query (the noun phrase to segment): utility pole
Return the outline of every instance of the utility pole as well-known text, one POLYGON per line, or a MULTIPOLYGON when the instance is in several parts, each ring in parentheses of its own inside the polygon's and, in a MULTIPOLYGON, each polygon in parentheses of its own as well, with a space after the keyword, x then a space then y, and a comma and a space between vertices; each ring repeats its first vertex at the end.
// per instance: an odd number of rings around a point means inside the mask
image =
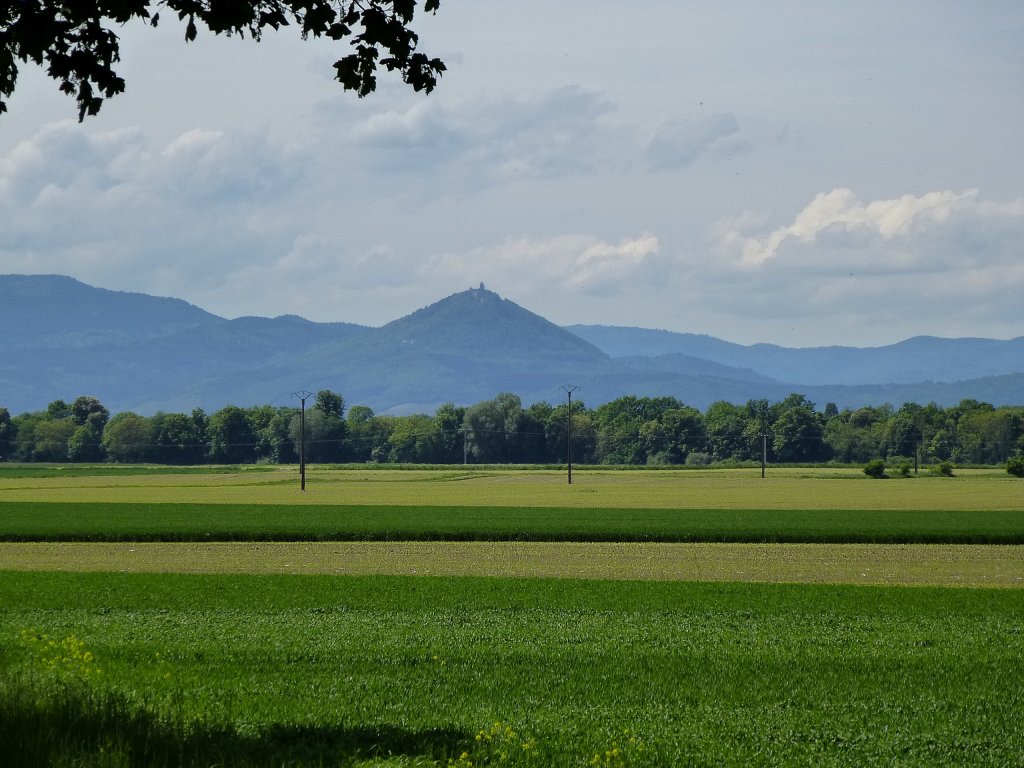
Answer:
POLYGON ((300 439, 299 443, 300 473, 300 491, 305 492, 305 429, 304 422, 305 402, 314 393, 304 390, 292 393, 294 397, 299 398, 301 403, 300 418, 300 439))
POLYGON ((767 451, 767 411, 768 405, 766 400, 762 400, 760 404, 762 448, 761 473, 762 480, 766 475, 767 451))
POLYGON ((579 388, 577 385, 563 385, 559 388, 566 392, 567 396, 567 474, 568 484, 572 485, 572 462, 571 437, 572 393, 579 388))

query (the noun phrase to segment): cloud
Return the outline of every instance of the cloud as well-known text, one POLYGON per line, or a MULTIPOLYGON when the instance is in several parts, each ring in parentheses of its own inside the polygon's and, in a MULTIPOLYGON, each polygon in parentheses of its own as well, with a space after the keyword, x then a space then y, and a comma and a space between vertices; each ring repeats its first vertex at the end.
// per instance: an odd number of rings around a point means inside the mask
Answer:
POLYGON ((210 204, 231 205, 285 193, 294 177, 292 155, 258 135, 230 134, 192 129, 159 148, 137 128, 92 134, 73 123, 59 123, 42 128, 32 139, 19 143, 0 163, 0 204, 25 209, 51 208, 50 213, 105 210, 112 214, 124 206, 138 207, 157 198, 161 206, 176 205, 206 209, 210 204))
POLYGON ((687 167, 702 157, 743 151, 746 147, 739 139, 740 128, 734 113, 723 113, 700 121, 663 123, 654 132, 646 144, 645 153, 648 166, 655 170, 662 170, 687 167))
POLYGON ((464 253, 447 253, 431 257, 420 271, 421 277, 448 283, 482 279, 501 290, 522 294, 532 291, 549 291, 553 289, 575 294, 610 295, 621 293, 637 281, 646 282, 655 278, 658 272, 660 245, 656 236, 646 234, 612 243, 589 235, 561 235, 546 239, 510 238, 498 245, 474 250, 464 253))
POLYGON ((415 268, 408 257, 396 252, 392 246, 379 244, 364 250, 357 250, 347 246, 342 241, 326 237, 322 234, 302 234, 296 238, 288 252, 264 266, 260 265, 254 272, 254 282, 259 282, 272 289, 290 283, 306 286, 328 283, 342 287, 347 291, 360 291, 407 285, 415 268))
POLYGON ((181 158, 198 153, 203 153, 216 146, 225 136, 224 131, 207 131, 200 129, 192 129, 179 136, 168 144, 160 154, 164 157, 170 159, 181 158))
POLYGON ((419 175, 437 180, 439 173, 479 187, 521 179, 557 179, 572 176, 682 170, 705 158, 731 158, 748 152, 756 145, 780 144, 778 125, 742 130, 735 113, 725 112, 701 119, 664 119, 654 125, 597 91, 576 86, 526 91, 487 92, 470 98, 448 99, 442 96, 423 100, 396 99, 393 106, 368 110, 339 99, 321 103, 317 117, 318 129, 336 131, 338 126, 348 126, 339 136, 351 153, 352 163, 369 172, 386 172, 408 178, 419 175))
POLYGON ((296 178, 294 157, 262 136, 191 130, 160 147, 137 128, 98 133, 68 121, 47 126, 0 158, 0 216, 6 225, 0 251, 5 271, 64 273, 110 287, 145 290, 153 285, 146 277, 159 276, 163 293, 206 279, 233 261, 249 259, 276 246, 281 223, 280 208, 296 178))
MULTIPOLYGON (((590 224, 632 192, 601 193, 597 180, 642 170, 643 143, 637 121, 627 115, 616 123, 615 106, 597 91, 567 86, 456 99, 387 98, 368 103, 341 96, 301 129, 273 135, 267 131, 196 125, 155 138, 138 127, 106 131, 68 121, 44 126, 0 158, 0 220, 5 221, 0 260, 6 271, 63 273, 112 288, 181 295, 223 314, 262 313, 261 297, 283 293, 303 275, 364 291, 442 291, 466 281, 455 267, 446 273, 453 283, 431 282, 429 270, 461 260, 493 284, 537 286, 537 276, 576 295, 620 295, 629 284, 654 283, 663 260, 656 237, 641 234, 619 241, 584 235, 542 236, 534 232, 594 231, 590 224), (448 254, 423 268, 430 254, 448 254), (525 236, 503 240, 511 230, 525 236), (258 289, 260 279, 275 289, 258 289), (232 285, 249 285, 233 294, 232 285)), ((638 207, 626 231, 644 232, 656 226, 649 213, 638 207)), ((728 134, 727 119, 706 129, 728 134)))
POLYGON ((715 160, 767 135, 756 119, 724 112, 705 121, 663 121, 646 140, 637 116, 619 112, 596 91, 573 87, 454 101, 434 98, 370 104, 350 101, 345 120, 312 123, 279 137, 255 131, 195 126, 156 140, 137 127, 105 132, 68 121, 44 127, 0 158, 0 271, 65 273, 102 286, 179 296, 224 315, 297 313, 315 319, 381 323, 479 281, 559 322, 605 322, 698 331, 747 340, 823 343, 894 340, 918 333, 949 335, 1020 335, 1019 295, 1024 294, 1024 199, 988 200, 978 190, 937 191, 863 200, 846 187, 798 198, 785 218, 757 209, 764 187, 747 184, 746 171, 771 160, 768 152, 740 157, 725 186, 715 160), (703 243, 706 223, 734 206, 752 208, 718 220, 703 243))
POLYGON ((833 248, 844 245, 865 250, 876 243, 898 245, 935 231, 954 218, 965 216, 978 222, 1008 214, 1013 215, 1018 204, 1011 203, 1009 207, 979 204, 977 189, 959 193, 951 191, 932 192, 921 196, 905 195, 895 199, 877 200, 863 205, 850 189, 839 188, 820 194, 796 216, 791 224, 778 228, 764 236, 747 236, 736 226, 722 233, 723 241, 742 250, 742 264, 756 266, 778 257, 781 250, 794 244, 812 244, 823 242, 833 248))
POLYGON ((122 173, 130 166, 121 159, 136 159, 144 139, 137 129, 123 129, 93 136, 80 131, 75 123, 65 121, 44 126, 32 139, 20 142, 0 162, 0 204, 7 206, 28 206, 53 202, 83 191, 105 193, 122 182, 122 173))
POLYGON ((364 158, 399 171, 406 170, 433 169, 448 162, 462 152, 470 138, 463 133, 463 128, 444 106, 433 101, 416 101, 405 108, 376 112, 357 121, 346 134, 350 145, 364 154, 364 158))
MULTIPOLYGON (((401 173, 438 172, 472 174, 495 180, 523 177, 547 178, 584 172, 600 162, 603 146, 600 118, 612 110, 612 106, 594 91, 571 86, 519 94, 490 94, 448 103, 440 99, 414 102, 358 118, 346 136, 365 164, 401 173)), ((338 118, 332 109, 323 108, 333 123, 338 118)))
POLYGON ((841 188, 817 195, 789 224, 769 229, 765 216, 746 213, 719 222, 712 232, 712 250, 718 257, 709 262, 686 264, 702 289, 692 299, 713 309, 755 319, 767 330, 774 323, 792 337, 794 326, 819 343, 850 337, 869 328, 888 328, 891 341, 922 333, 951 336, 972 335, 1021 335, 1019 299, 1024 293, 1024 197, 999 202, 983 200, 978 191, 939 191, 862 203, 851 190, 841 188))

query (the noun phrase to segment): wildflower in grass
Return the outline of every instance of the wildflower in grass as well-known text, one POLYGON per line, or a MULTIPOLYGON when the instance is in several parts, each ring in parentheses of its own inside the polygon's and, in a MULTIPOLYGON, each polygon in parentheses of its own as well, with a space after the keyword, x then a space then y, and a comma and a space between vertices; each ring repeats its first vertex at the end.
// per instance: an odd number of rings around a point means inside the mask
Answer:
POLYGON ((602 751, 595 752, 588 764, 594 768, 613 768, 617 766, 627 766, 631 764, 632 758, 643 752, 645 748, 641 739, 634 733, 628 729, 623 731, 621 737, 614 739, 609 747, 602 751))
POLYGON ((155 659, 157 667, 161 672, 161 677, 165 680, 171 680, 172 675, 169 662, 162 656, 160 652, 155 652, 155 659))
POLYGON ((94 679, 102 673, 91 650, 87 649, 84 642, 73 634, 60 639, 29 629, 23 629, 19 633, 21 645, 28 653, 30 667, 36 670, 55 674, 63 678, 87 681, 94 679))
POLYGON ((527 765, 532 764, 537 753, 536 742, 533 738, 523 736, 508 724, 497 721, 488 729, 482 729, 475 734, 473 748, 462 752, 457 760, 453 758, 449 760, 448 766, 461 768, 475 765, 482 766, 506 764, 527 765))

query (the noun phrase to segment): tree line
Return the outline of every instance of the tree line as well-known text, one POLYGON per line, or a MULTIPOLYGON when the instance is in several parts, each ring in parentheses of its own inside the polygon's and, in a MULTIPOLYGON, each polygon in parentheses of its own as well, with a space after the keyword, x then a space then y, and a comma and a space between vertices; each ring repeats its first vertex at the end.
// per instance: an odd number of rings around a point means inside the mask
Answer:
MULTIPOLYGON (((299 407, 263 405, 244 408, 230 405, 208 415, 202 410, 144 416, 129 411, 112 414, 96 397, 80 396, 70 403, 56 400, 45 409, 12 416, 0 406, 0 460, 17 462, 102 462, 181 464, 297 463, 303 446, 307 462, 538 464, 566 463, 568 452, 568 403, 539 402, 524 408, 520 398, 508 392, 466 407, 445 402, 433 415, 379 415, 363 404, 347 408, 342 394, 322 389, 301 419, 299 407)), ((951 407, 910 403, 839 410, 832 402, 820 410, 802 394, 791 394, 782 401, 752 400, 740 405, 719 400, 702 412, 671 397, 623 397, 591 409, 582 401, 573 401, 571 415, 572 461, 580 464, 681 465, 760 461, 763 455, 770 463, 861 463, 880 458, 890 461, 953 462, 959 464, 999 464, 1024 453, 1024 407, 998 407, 970 399, 951 407)))

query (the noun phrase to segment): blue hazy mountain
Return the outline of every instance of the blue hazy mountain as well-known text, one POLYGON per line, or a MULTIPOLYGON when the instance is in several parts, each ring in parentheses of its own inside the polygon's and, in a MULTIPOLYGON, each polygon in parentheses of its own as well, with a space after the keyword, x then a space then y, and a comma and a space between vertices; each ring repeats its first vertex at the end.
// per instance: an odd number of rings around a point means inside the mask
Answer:
POLYGON ((579 385, 579 397, 592 407, 623 395, 672 396, 702 409, 715 400, 781 399, 791 392, 802 392, 820 405, 832 400, 842 407, 911 401, 952 404, 969 397, 997 404, 1024 404, 1024 340, 948 339, 918 338, 887 347, 794 349, 767 345, 742 346, 711 337, 644 329, 577 326, 562 328, 481 286, 452 295, 376 329, 348 323, 316 323, 296 316, 221 318, 181 300, 97 289, 67 277, 0 275, 0 404, 14 413, 42 408, 51 400, 94 394, 113 410, 135 410, 142 413, 294 402, 293 391, 329 388, 343 394, 350 405, 365 404, 380 412, 431 412, 445 400, 467 405, 509 390, 526 403, 561 400, 563 383, 579 385))
POLYGON ((726 366, 750 370, 777 381, 798 382, 809 385, 950 382, 1024 372, 1024 336, 1008 340, 972 338, 949 339, 927 336, 916 337, 891 345, 869 348, 834 346, 807 348, 787 348, 770 344, 739 345, 709 336, 638 328, 591 325, 574 325, 567 328, 615 358, 655 358, 678 355, 704 360, 726 366))
POLYGON ((156 297, 144 294, 113 291, 89 286, 70 277, 54 275, 0 275, 0 332, 4 348, 89 346, 107 342, 123 342, 157 337, 218 322, 223 320, 180 299, 156 297))

